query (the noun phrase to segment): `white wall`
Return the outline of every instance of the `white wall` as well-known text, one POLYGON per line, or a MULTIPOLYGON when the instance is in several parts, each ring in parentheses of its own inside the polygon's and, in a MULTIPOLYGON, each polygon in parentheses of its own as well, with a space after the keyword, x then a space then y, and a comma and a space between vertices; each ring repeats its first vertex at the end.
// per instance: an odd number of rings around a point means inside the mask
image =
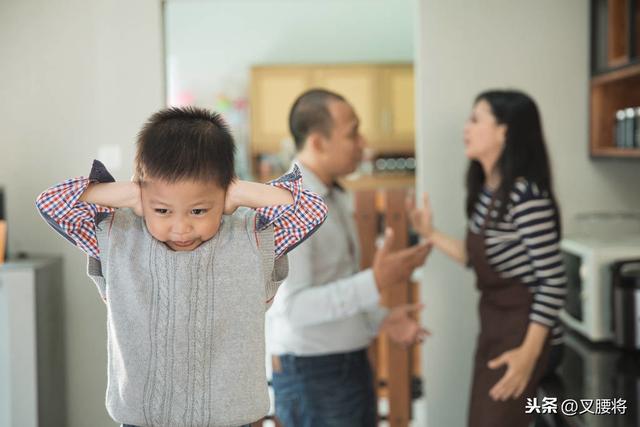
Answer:
MULTIPOLYGON (((554 168, 557 192, 566 229, 570 232, 577 227, 573 217, 579 211, 609 209, 613 210, 640 209, 640 192, 636 189, 640 178, 640 163, 636 161, 593 161, 588 158, 588 58, 589 28, 588 2, 581 0, 542 0, 534 2, 503 0, 468 1, 464 0, 422 0, 420 4, 416 54, 418 89, 418 131, 419 189, 430 191, 435 217, 435 226, 462 239, 465 230, 464 205, 464 175, 467 163, 463 156, 462 129, 475 95, 484 89, 496 87, 520 88, 533 96, 540 107, 554 168)), ((427 341, 424 359, 428 426, 465 426, 471 365, 477 328, 476 297, 472 275, 437 253, 431 257, 424 277, 423 298, 427 305, 425 322, 435 335, 427 341)))
POLYGON ((159 0, 128 1, 122 0, 5 0, 0 3, 0 151, 0 183, 8 194, 9 246, 11 251, 63 254, 65 263, 64 301, 66 308, 67 394, 69 427, 114 426, 103 405, 106 382, 106 357, 105 310, 92 283, 85 275, 85 259, 81 252, 53 233, 37 215, 33 202, 40 191, 64 178, 88 173, 91 161, 97 154, 99 145, 111 144, 121 151, 122 166, 114 170, 117 180, 130 177, 135 135, 144 120, 164 104, 161 4, 159 0))
POLYGON ((337 63, 370 62, 413 62, 413 18, 414 6, 412 0, 228 0, 195 1, 191 0, 169 0, 165 8, 167 71, 167 98, 170 105, 192 104, 216 110, 224 115, 234 135, 238 151, 236 170, 241 178, 250 178, 248 152, 250 130, 247 103, 251 66, 261 64, 337 63))
POLYGON ((166 48, 168 65, 169 99, 184 89, 194 95, 196 105, 212 108, 219 91, 232 96, 246 95, 251 64, 273 63, 313 63, 395 61, 411 62, 413 57, 413 2, 409 0, 217 0, 213 1, 168 1, 166 9, 166 48))

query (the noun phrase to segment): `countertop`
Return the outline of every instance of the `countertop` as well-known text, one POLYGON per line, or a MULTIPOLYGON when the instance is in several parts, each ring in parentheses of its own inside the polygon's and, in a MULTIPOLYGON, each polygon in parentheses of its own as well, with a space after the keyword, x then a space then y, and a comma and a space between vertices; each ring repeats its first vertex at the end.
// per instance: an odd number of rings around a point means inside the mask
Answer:
POLYGON ((564 355, 563 360, 555 375, 541 383, 539 391, 539 402, 544 397, 557 398, 557 409, 556 424, 549 423, 548 426, 593 427, 640 427, 640 352, 620 350, 611 343, 593 343, 572 331, 565 332, 564 355), (587 412, 570 416, 561 413, 561 403, 569 398, 577 402, 577 412, 584 412, 586 407, 590 407, 591 412, 602 412, 602 405, 607 405, 614 399, 623 399, 625 408, 624 414, 592 414, 587 412), (603 402, 606 398, 609 402, 603 402))

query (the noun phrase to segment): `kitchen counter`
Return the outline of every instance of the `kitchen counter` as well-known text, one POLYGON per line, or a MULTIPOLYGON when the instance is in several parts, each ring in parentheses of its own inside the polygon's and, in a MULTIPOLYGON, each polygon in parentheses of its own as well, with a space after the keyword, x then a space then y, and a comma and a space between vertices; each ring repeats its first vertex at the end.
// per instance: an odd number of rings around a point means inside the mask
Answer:
POLYGON ((555 375, 541 383, 539 390, 538 404, 542 403, 542 398, 557 398, 557 416, 546 415, 548 427, 640 427, 640 352, 625 351, 617 348, 611 343, 593 343, 574 332, 568 330, 565 334, 564 358, 555 375), (598 414, 586 413, 585 409, 592 400, 591 412, 600 411, 605 399, 609 401, 616 399, 624 399, 626 408, 624 414, 598 414), (561 403, 569 399, 576 400, 578 414, 571 416, 561 413, 561 403), (581 399, 586 401, 582 404, 581 399))
POLYGON ((340 184, 344 186, 347 189, 352 191, 365 190, 373 190, 396 189, 402 188, 407 189, 411 189, 415 187, 415 175, 406 173, 388 173, 386 174, 377 174, 369 175, 363 174, 350 176, 340 180, 340 184))

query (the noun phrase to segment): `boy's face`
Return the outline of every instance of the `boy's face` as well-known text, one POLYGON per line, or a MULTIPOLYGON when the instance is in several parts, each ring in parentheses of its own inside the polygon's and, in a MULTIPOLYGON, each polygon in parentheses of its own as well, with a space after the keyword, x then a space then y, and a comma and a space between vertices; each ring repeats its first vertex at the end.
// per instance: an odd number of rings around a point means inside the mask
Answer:
POLYGON ((189 251, 193 250, 216 234, 219 228, 224 209, 226 191, 215 183, 211 183, 196 181, 180 181, 173 183, 155 179, 145 179, 141 186, 141 197, 143 214, 148 230, 154 238, 165 243, 168 247, 175 251, 189 251))

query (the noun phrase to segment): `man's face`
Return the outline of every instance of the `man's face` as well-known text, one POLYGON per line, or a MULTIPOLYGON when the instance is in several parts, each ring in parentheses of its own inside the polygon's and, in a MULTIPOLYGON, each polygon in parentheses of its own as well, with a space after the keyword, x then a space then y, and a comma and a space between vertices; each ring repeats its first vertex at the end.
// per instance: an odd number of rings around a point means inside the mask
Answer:
POLYGON ((337 177, 346 175, 355 171, 362 159, 364 146, 366 142, 359 130, 359 120, 353 109, 348 103, 341 101, 331 101, 327 106, 333 121, 333 127, 330 137, 324 140, 324 155, 327 165, 327 169, 331 171, 332 176, 337 177))
POLYGON ((168 247, 175 251, 191 251, 213 237, 218 231, 223 213, 226 191, 216 184, 197 181, 179 181, 175 183, 152 179, 146 179, 141 186, 141 194, 143 214, 148 230, 154 238, 165 243, 168 247))

